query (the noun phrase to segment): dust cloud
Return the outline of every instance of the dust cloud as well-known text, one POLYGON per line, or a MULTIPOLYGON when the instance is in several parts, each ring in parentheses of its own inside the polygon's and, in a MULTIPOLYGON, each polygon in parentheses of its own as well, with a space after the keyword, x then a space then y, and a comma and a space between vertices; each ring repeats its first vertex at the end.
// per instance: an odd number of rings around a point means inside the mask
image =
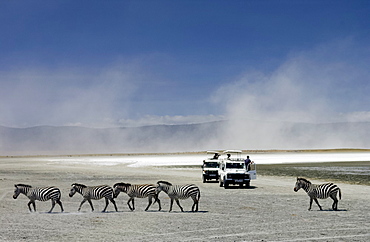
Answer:
POLYGON ((281 65, 270 71, 247 70, 232 81, 226 81, 213 93, 207 93, 210 102, 219 113, 200 115, 157 116, 152 114, 135 115, 135 104, 143 88, 150 78, 149 74, 134 65, 115 65, 109 68, 86 71, 70 69, 47 70, 40 68, 3 73, 1 80, 2 84, 0 110, 0 151, 3 155, 26 153, 41 154, 159 152, 195 151, 211 149, 300 149, 333 148, 370 148, 370 111, 368 105, 370 101, 370 70, 367 65, 370 61, 369 48, 358 47, 355 41, 348 39, 333 43, 321 45, 308 51, 292 52, 281 65), (18 128, 10 128, 13 124, 18 124, 18 128))
POLYGON ((268 74, 255 71, 247 72, 234 82, 220 88, 213 101, 225 110, 225 116, 228 120, 222 136, 223 144, 229 147, 236 147, 252 149, 287 149, 360 147, 365 148, 370 146, 370 139, 366 137, 370 119, 368 119, 370 113, 366 103, 370 103, 370 99, 366 92, 370 91, 370 85, 368 81, 370 74, 369 69, 363 64, 369 61, 369 53, 365 55, 351 45, 350 41, 342 41, 334 44, 320 46, 311 51, 292 54, 287 61, 275 70, 268 74))

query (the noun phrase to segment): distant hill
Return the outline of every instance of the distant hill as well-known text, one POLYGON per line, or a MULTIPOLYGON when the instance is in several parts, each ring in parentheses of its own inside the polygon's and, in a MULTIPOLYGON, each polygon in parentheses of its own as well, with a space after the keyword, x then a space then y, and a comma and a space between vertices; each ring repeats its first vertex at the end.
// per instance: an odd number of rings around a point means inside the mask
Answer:
POLYGON ((201 141, 215 138, 217 133, 214 131, 219 129, 220 124, 217 122, 202 124, 174 125, 160 125, 126 128, 102 128, 104 129, 63 126, 58 127, 48 126, 41 126, 26 128, 12 128, 0 126, 0 155, 27 154, 49 154, 106 153, 146 152, 177 151, 189 151, 197 147, 201 148, 201 141))
POLYGON ((159 125, 125 128, 91 128, 68 126, 41 126, 26 128, 12 128, 0 126, 0 156, 9 155, 70 154, 127 153, 150 152, 176 152, 197 151, 211 149, 298 149, 355 148, 370 148, 370 122, 352 123, 334 123, 320 124, 265 122, 248 120, 244 122, 222 121, 196 124, 176 125, 159 125))

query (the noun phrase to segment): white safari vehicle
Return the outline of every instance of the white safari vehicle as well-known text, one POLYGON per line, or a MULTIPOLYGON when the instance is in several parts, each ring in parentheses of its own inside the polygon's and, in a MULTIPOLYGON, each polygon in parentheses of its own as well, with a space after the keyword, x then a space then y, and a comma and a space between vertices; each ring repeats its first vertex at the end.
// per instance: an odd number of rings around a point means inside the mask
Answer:
POLYGON ((219 159, 220 155, 218 151, 207 151, 207 156, 208 156, 206 160, 203 160, 202 171, 203 184, 204 183, 208 181, 206 180, 210 180, 215 179, 217 182, 219 178, 219 169, 220 161, 219 159))
POLYGON ((257 175, 256 170, 256 163, 251 163, 245 168, 245 159, 247 158, 242 158, 242 151, 238 150, 227 150, 223 152, 226 156, 225 158, 221 159, 219 171, 219 181, 220 187, 224 187, 227 188, 231 184, 236 185, 238 184, 241 188, 244 184, 248 188, 250 185, 250 180, 256 179, 257 175))

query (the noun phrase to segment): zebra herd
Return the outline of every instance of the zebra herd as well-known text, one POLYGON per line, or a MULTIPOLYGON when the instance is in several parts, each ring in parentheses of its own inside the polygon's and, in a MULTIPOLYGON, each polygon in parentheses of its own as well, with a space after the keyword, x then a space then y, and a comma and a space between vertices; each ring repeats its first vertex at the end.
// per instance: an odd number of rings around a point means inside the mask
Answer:
MULTIPOLYGON (((71 198, 77 193, 82 195, 83 199, 79 206, 78 212, 87 200, 93 212, 94 208, 91 200, 97 200, 105 198, 105 206, 102 212, 105 212, 110 201, 114 206, 115 210, 118 211, 116 204, 114 200, 122 191, 130 197, 127 203, 130 210, 135 210, 134 198, 148 198, 148 204, 144 211, 147 211, 152 204, 154 198, 154 203, 158 203, 158 211, 161 211, 161 203, 159 199, 159 193, 162 191, 166 193, 171 200, 170 205, 169 212, 173 211, 172 210, 174 199, 183 213, 183 208, 180 204, 179 199, 186 199, 191 197, 193 201, 192 212, 197 212, 200 198, 200 190, 195 184, 177 185, 173 185, 166 181, 158 181, 156 185, 150 184, 138 184, 136 185, 122 182, 114 184, 113 188, 107 185, 93 186, 88 186, 81 184, 73 183, 69 195, 71 198)), ((332 205, 332 210, 338 210, 338 203, 337 194, 341 200, 341 191, 339 187, 332 183, 321 184, 319 185, 313 184, 305 178, 298 178, 293 190, 296 192, 302 188, 310 198, 309 210, 311 210, 313 201, 315 201, 319 208, 322 209, 317 199, 325 199, 329 197, 334 201, 332 205)), ((15 184, 15 189, 13 197, 15 200, 21 193, 29 198, 28 208, 32 213, 31 204, 36 212, 35 200, 43 201, 52 200, 52 206, 49 212, 50 214, 54 208, 56 203, 60 206, 62 213, 64 210, 61 200, 61 190, 55 187, 33 187, 29 185, 21 184, 15 184)))
MULTIPOLYGON (((131 211, 135 210, 134 198, 148 198, 149 203, 144 211, 147 211, 151 205, 153 200, 158 203, 159 207, 158 211, 161 211, 161 204, 159 198, 159 194, 162 190, 171 198, 170 213, 172 210, 173 201, 174 199, 183 213, 183 209, 179 203, 179 199, 186 199, 191 197, 193 200, 192 212, 197 212, 200 195, 200 190, 195 184, 177 185, 173 185, 166 181, 158 181, 157 185, 149 184, 140 184, 134 185, 127 183, 118 183, 114 184, 113 188, 107 185, 93 186, 87 186, 83 184, 73 183, 68 197, 72 197, 78 192, 83 198, 83 199, 79 206, 78 211, 80 211, 83 204, 88 201, 93 212, 94 208, 91 200, 97 200, 105 198, 105 206, 102 212, 105 212, 109 204, 109 200, 113 204, 116 211, 118 211, 115 200, 121 191, 125 193, 130 197, 127 203, 131 211), (131 201, 132 207, 130 204, 131 201)), ((56 203, 58 203, 62 212, 64 211, 61 199, 61 192, 59 188, 53 187, 34 187, 24 184, 15 184, 15 189, 13 197, 15 200, 22 193, 30 199, 28 205, 29 211, 32 212, 31 205, 32 204, 35 212, 36 210, 35 200, 43 201, 52 200, 52 206, 49 212, 50 214, 54 208, 56 203)))

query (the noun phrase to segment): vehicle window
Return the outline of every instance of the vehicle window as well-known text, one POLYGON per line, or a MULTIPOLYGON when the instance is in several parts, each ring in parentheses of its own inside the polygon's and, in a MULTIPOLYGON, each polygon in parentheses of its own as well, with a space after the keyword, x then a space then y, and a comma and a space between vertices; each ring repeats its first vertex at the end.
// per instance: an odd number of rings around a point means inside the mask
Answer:
POLYGON ((226 166, 226 168, 233 169, 243 169, 244 167, 244 163, 227 163, 226 166))
POLYGON ((204 167, 211 168, 218 168, 219 166, 218 162, 206 162, 204 165, 204 167))

